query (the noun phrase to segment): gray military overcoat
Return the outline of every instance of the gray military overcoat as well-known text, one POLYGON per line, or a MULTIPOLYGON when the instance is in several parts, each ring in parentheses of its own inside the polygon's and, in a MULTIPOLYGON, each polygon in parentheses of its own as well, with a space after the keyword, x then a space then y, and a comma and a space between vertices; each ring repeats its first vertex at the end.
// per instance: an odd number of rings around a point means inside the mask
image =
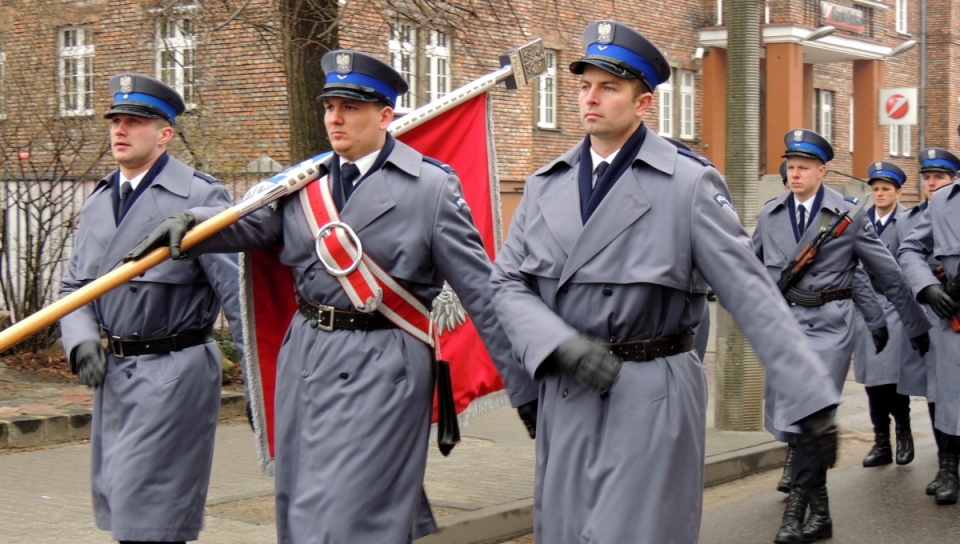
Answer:
MULTIPOLYGON (((914 299, 893 256, 879 239, 868 216, 861 211, 841 236, 826 243, 806 272, 795 285, 799 290, 812 291, 852 287, 859 262, 882 284, 889 299, 898 311, 908 338, 915 337, 931 327, 923 310, 914 299)), ((766 203, 761 211, 753 237, 756 253, 773 279, 779 279, 782 271, 804 246, 813 240, 825 216, 831 229, 843 209, 853 207, 840 193, 823 185, 824 194, 820 211, 811 221, 799 243, 795 239, 787 205, 791 192, 786 192, 766 203)), ((794 318, 806 334, 813 349, 828 366, 836 390, 841 390, 848 371, 854 347, 854 302, 848 299, 829 302, 819 308, 790 305, 794 318)), ((795 419, 781 410, 780 406, 784 392, 776 390, 769 381, 765 388, 765 427, 781 441, 790 441, 799 430, 793 423, 795 419)))
MULTIPOLYGON (((112 531, 114 540, 171 541, 197 540, 201 526, 211 467, 220 400, 220 350, 214 341, 167 354, 109 358, 104 385, 95 390, 91 442, 93 503, 98 528, 112 531)), ((221 301, 242 354, 237 261, 235 254, 206 256, 194 261, 166 261, 60 320, 66 353, 83 341, 99 341, 101 324, 114 335, 129 338, 156 338, 212 326, 219 316, 221 301)), ((59 294, 65 296, 121 264, 121 258, 165 218, 181 210, 197 205, 224 206, 231 202, 223 185, 195 176, 192 168, 171 157, 149 187, 138 197, 118 227, 115 222, 112 188, 116 173, 102 180, 81 211, 75 247, 59 294)))
MULTIPOLYGON (((752 341, 772 383, 785 394, 785 410, 795 421, 839 400, 824 366, 806 345, 782 298, 755 258, 719 172, 680 155, 672 144, 648 130, 640 152, 585 225, 581 222, 577 176, 582 143, 577 145, 529 177, 505 244, 495 263, 493 281, 497 314, 529 374, 534 375, 558 345, 578 334, 616 342, 679 334, 694 329, 703 314, 706 280, 752 341)), ((693 351, 641 363, 626 362, 608 397, 600 398, 566 375, 547 372, 540 380, 534 527, 536 541, 543 544, 606 543, 690 544, 697 541, 701 515, 707 387, 701 363, 693 351)))
MULTIPOLYGON (((931 343, 928 353, 921 358, 922 364, 917 364, 918 353, 914 352, 914 357, 907 357, 908 353, 904 352, 903 361, 897 389, 899 393, 912 396, 924 396, 929 403, 936 403, 936 362, 938 346, 942 341, 940 337, 941 330, 937 323, 941 320, 929 306, 924 304, 923 307, 927 314, 930 321, 934 324, 929 331, 931 343)), ((897 223, 897 240, 896 249, 893 254, 899 258, 899 252, 900 242, 905 239, 912 229, 916 226, 927 206, 925 202, 906 210, 901 216, 897 223)), ((935 271, 939 264, 935 257, 928 255, 927 261, 931 271, 935 271)), ((905 348, 910 349, 909 343, 905 348)))
MULTIPOLYGON (((898 384, 898 389, 917 391, 913 395, 926 395, 926 383, 925 358, 911 348, 909 338, 905 333, 898 313, 893 305, 884 294, 871 289, 872 295, 878 302, 882 306, 889 335, 889 340, 884 350, 877 354, 869 329, 862 316, 858 313, 856 317, 854 363, 856 381, 867 386, 876 386, 890 384, 898 384), (901 379, 905 380, 903 386, 899 386, 901 379)), ((899 247, 899 225, 910 211, 899 203, 879 237, 884 244, 895 258, 899 247)))
MULTIPOLYGON (((942 263, 949 279, 957 277, 960 266, 960 212, 960 185, 952 184, 936 190, 925 212, 921 212, 915 226, 901 242, 899 253, 900 262, 914 292, 918 294, 924 288, 938 281, 932 272, 927 257, 932 256, 942 263)), ((960 334, 954 333, 949 321, 937 318, 938 340, 936 362, 936 428, 950 435, 960 435, 960 356, 960 334)))
MULTIPOLYGON (((326 332, 311 327, 305 316, 295 314, 279 353, 277 374, 275 455, 278 539, 280 543, 370 543, 399 544, 436 530, 423 490, 434 386, 431 348, 398 329, 326 332)), ((426 161, 414 150, 398 140, 382 169, 371 173, 359 184, 341 212, 341 219, 355 229, 367 254, 429 308, 446 279, 461 299, 506 383, 512 403, 516 406, 536 398, 536 387, 513 356, 491 306, 490 263, 468 207, 464 206, 458 177, 426 161)), ((310 302, 355 311, 336 278, 325 271, 315 252, 315 243, 297 196, 283 198, 277 211, 265 207, 197 248, 201 251, 229 251, 271 247, 282 243, 281 261, 292 268, 297 291, 310 302)), ((195 210, 199 219, 211 216, 217 210, 195 210)))

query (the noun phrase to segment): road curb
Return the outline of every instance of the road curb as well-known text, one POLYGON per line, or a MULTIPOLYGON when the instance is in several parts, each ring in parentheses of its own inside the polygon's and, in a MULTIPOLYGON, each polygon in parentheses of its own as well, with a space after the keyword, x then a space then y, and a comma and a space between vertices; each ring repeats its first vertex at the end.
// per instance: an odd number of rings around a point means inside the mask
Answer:
MULTIPOLYGON (((36 415, 21 415, 0 419, 0 450, 31 448, 60 444, 89 439, 92 416, 92 409, 76 409, 60 414, 40 416, 36 415)), ((222 392, 219 418, 221 421, 238 417, 245 417, 245 404, 244 395, 239 392, 222 392)))
MULTIPOLYGON (((490 544, 500 542, 531 532, 533 524, 533 499, 529 498, 502 505, 480 509, 455 515, 439 520, 438 532, 417 540, 416 544, 490 544)), ((770 442, 727 453, 710 456, 706 459, 705 476, 705 487, 715 486, 754 474, 783 466, 787 449, 786 444, 770 440, 770 442)))

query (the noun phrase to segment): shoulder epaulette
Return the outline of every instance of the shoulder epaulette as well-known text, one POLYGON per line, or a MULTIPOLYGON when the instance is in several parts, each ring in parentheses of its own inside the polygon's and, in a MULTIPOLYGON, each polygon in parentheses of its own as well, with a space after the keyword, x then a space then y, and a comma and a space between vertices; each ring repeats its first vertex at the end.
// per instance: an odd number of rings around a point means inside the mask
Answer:
POLYGON ((194 172, 194 176, 208 182, 212 184, 217 183, 221 183, 216 178, 206 173, 196 170, 194 172))
POLYGON ((423 156, 423 160, 443 170, 449 174, 457 175, 457 172, 449 165, 432 157, 427 156, 423 156))
POLYGON ((677 147, 677 152, 682 155, 692 159, 697 162, 706 167, 712 167, 715 165, 705 157, 692 151, 677 147))

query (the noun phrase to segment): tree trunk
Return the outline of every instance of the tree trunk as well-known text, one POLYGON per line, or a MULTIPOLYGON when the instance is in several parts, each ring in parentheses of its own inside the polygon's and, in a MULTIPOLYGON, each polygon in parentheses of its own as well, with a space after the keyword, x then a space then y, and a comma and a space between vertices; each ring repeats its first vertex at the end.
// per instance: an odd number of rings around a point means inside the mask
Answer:
MULTIPOLYGON (((725 174, 733 202, 746 229, 751 233, 758 217, 759 113, 760 77, 759 62, 761 2, 757 0, 726 0, 724 19, 728 30, 727 48, 727 97, 725 174)), ((719 318, 716 375, 717 401, 715 407, 715 424, 718 429, 745 431, 762 429, 763 419, 763 370, 752 348, 729 314, 723 312, 719 318)))
POLYGON ((292 163, 297 163, 329 149, 329 141, 324 124, 324 111, 322 101, 319 97, 324 83, 324 76, 321 66, 321 58, 327 52, 338 48, 338 0, 278 0, 283 28, 283 46, 290 130, 290 154, 292 163))

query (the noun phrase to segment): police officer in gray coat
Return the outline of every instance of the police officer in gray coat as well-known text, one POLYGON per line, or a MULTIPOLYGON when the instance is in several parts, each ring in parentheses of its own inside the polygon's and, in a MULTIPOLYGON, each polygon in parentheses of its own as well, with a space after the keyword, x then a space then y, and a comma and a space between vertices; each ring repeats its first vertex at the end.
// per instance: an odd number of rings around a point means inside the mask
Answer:
MULTIPOLYGON (((122 542, 181 542, 198 539, 212 465, 214 438, 220 404, 221 354, 211 332, 223 306, 242 354, 237 258, 235 254, 206 256, 194 261, 167 261, 60 320, 64 346, 72 368, 85 384, 95 387, 91 440, 93 502, 97 526, 122 542), (107 348, 100 341, 106 336, 107 348)), ((62 297, 115 268, 127 252, 168 215, 193 206, 227 206, 231 202, 223 185, 166 154, 166 146, 174 136, 173 122, 186 108, 178 92, 163 83, 142 74, 123 73, 109 80, 114 102, 105 117, 111 121, 110 142, 119 169, 102 179, 82 208, 74 250, 61 286, 62 297)))
POLYGON ((840 398, 823 365, 809 347, 769 277, 755 258, 721 176, 715 169, 683 154, 641 122, 658 84, 669 77, 671 69, 659 49, 637 31, 619 22, 601 21, 588 24, 584 36, 585 55, 569 67, 580 78, 579 108, 586 139, 529 176, 504 246, 495 263, 492 277, 497 314, 527 372, 539 380, 540 389, 534 510, 535 540, 547 544, 602 543, 692 544, 698 540, 702 501, 707 383, 690 334, 702 318, 708 282, 754 344, 772 382, 782 394, 791 422, 803 421, 811 451, 833 458, 836 440, 832 408, 840 398))
MULTIPOLYGON (((859 213, 843 234, 826 243, 803 275, 796 280, 787 296, 794 317, 810 341, 811 348, 826 363, 836 389, 841 390, 848 371, 854 346, 853 324, 855 311, 853 302, 855 277, 860 263, 876 278, 901 317, 906 334, 919 351, 925 352, 929 344, 929 322, 907 287, 896 261, 880 240, 866 214, 859 213)), ((755 251, 773 279, 778 280, 804 246, 812 242, 821 229, 834 229, 843 210, 853 208, 840 194, 821 183, 828 163, 833 157, 832 147, 822 136, 806 129, 794 129, 784 136, 789 191, 767 202, 761 211, 753 237, 755 251)), ((832 521, 829 514, 826 484, 827 465, 798 448, 794 464, 791 487, 781 527, 774 542, 785 544, 814 541, 832 536, 832 521), (804 520, 809 502, 810 516, 804 520)), ((790 442, 798 429, 781 411, 783 393, 767 383, 765 399, 766 428, 780 440, 790 442)))
MULTIPOLYGON (((437 530, 423 487, 434 389, 433 349, 380 314, 358 312, 337 278, 322 265, 299 193, 280 200, 278 208, 263 207, 192 250, 190 254, 281 246, 280 260, 292 268, 299 310, 290 324, 278 357, 275 450, 277 529, 279 543, 405 543, 437 530)), ((386 133, 398 96, 407 91, 407 82, 390 66, 361 52, 337 50, 323 56, 325 123, 335 153, 328 177, 314 183, 329 182, 341 218, 361 239, 363 252, 428 308, 447 280, 463 303, 503 378, 514 407, 529 406, 536 401, 536 387, 514 358, 491 305, 490 263, 456 175, 386 133)), ((183 232, 194 222, 212 217, 220 209, 194 209, 169 219, 167 227, 156 230, 134 253, 167 242, 177 254, 183 232)))
MULTIPOLYGON (((874 342, 870 341, 872 331, 862 317, 857 315, 854 359, 856 381, 865 385, 875 436, 875 444, 862 462, 864 467, 874 467, 894 463, 894 455, 890 435, 891 415, 896 423, 896 461, 898 465, 909 464, 915 456, 910 421, 910 397, 898 391, 902 374, 909 380, 920 371, 920 378, 925 381, 925 357, 910 347, 908 337, 904 334, 903 325, 893 304, 888 300, 882 287, 874 278, 869 278, 875 299, 883 306, 887 338, 887 349, 877 350, 874 342)), ((875 161, 867 169, 868 180, 875 204, 867 210, 868 219, 872 222, 880 239, 895 258, 900 243, 898 224, 908 211, 899 201, 902 186, 906 181, 906 173, 893 162, 875 161)))
POLYGON ((930 257, 942 264, 945 284, 956 283, 960 272, 960 238, 958 234, 960 200, 956 197, 960 189, 954 182, 960 169, 960 159, 948 151, 938 148, 923 149, 919 158, 924 179, 939 187, 929 198, 926 210, 920 212, 915 225, 901 243, 899 251, 900 262, 918 300, 925 302, 937 316, 936 391, 936 403, 930 407, 934 421, 940 466, 937 476, 927 488, 927 494, 934 495, 937 504, 955 504, 960 496, 960 482, 957 477, 960 459, 960 362, 957 354, 960 349, 960 336, 950 324, 957 318, 957 292, 948 290, 931 268, 930 257))

